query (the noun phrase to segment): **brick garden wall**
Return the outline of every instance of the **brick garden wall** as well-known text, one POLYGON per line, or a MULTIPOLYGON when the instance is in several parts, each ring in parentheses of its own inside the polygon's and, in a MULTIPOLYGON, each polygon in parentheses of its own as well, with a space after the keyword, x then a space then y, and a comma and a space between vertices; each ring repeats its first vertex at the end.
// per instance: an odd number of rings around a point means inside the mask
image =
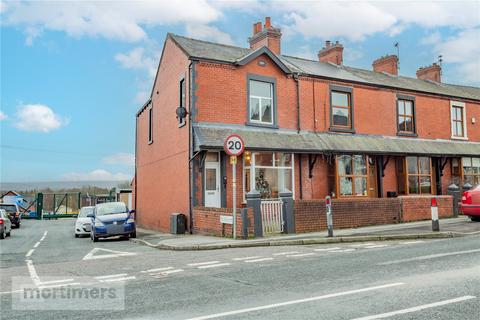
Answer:
MULTIPOLYGON (((234 210, 223 208, 195 207, 193 211, 193 232, 197 234, 233 237, 232 229, 232 225, 228 224, 220 224, 220 215, 232 216, 234 210)), ((252 208, 248 208, 247 219, 249 220, 248 235, 253 237, 254 231, 253 226, 254 228, 253 212, 252 208)), ((243 222, 240 210, 237 211, 237 237, 242 237, 243 231, 243 222)))
MULTIPOLYGON (((402 200, 403 206, 403 210, 402 221, 404 222, 424 220, 428 220, 431 219, 431 196, 406 197, 408 196, 398 198, 402 200)), ((438 213, 440 218, 453 217, 452 207, 453 209, 453 198, 450 196, 438 196, 437 199, 438 213)))
MULTIPOLYGON (((351 228, 374 225, 388 224, 413 221, 427 220, 431 219, 431 196, 407 196, 409 197, 387 198, 357 199, 333 199, 332 204, 333 218, 334 228, 338 229, 345 228, 351 228)), ((327 229, 326 221, 325 204, 324 200, 296 200, 294 205, 295 225, 295 233, 313 232, 327 229)), ((453 201, 451 196, 438 196, 437 201, 439 209, 439 218, 453 217, 453 201)))

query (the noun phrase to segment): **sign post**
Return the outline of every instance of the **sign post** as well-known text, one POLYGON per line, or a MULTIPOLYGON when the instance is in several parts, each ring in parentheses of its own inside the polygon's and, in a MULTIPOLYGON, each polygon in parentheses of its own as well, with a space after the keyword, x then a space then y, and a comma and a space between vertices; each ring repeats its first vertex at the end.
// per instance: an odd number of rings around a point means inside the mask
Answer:
POLYGON ((431 199, 431 211, 432 227, 432 231, 440 231, 440 229, 438 217, 438 212, 437 199, 438 198, 434 197, 432 198, 431 199))
POLYGON ((236 171, 237 157, 243 153, 245 148, 245 144, 242 138, 239 135, 233 134, 226 138, 224 145, 224 149, 227 154, 230 155, 230 163, 232 166, 232 173, 233 207, 233 223, 232 228, 233 234, 233 238, 236 239, 236 228, 237 224, 236 213, 236 171))
POLYGON ((333 221, 331 203, 331 198, 330 196, 326 196, 325 200, 326 210, 327 225, 328 233, 328 237, 333 237, 333 221))

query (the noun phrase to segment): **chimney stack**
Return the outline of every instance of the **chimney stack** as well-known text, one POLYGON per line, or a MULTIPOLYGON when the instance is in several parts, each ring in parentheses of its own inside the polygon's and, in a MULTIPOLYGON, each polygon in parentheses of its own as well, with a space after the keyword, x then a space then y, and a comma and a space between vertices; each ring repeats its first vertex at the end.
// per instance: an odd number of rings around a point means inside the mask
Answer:
POLYGON ((397 55, 387 55, 376 60, 372 63, 373 69, 376 72, 384 72, 393 75, 398 75, 398 59, 397 55))
POLYGON ((271 18, 266 16, 265 20, 265 24, 262 29, 262 23, 258 22, 253 25, 253 35, 248 39, 251 49, 256 49, 260 47, 264 46, 268 47, 271 51, 277 55, 280 55, 281 51, 281 32, 280 28, 276 28, 271 25, 271 18))
POLYGON ((416 74, 418 79, 423 80, 427 80, 434 81, 440 83, 441 81, 441 67, 437 63, 433 63, 432 65, 426 67, 422 67, 417 70, 416 74))
POLYGON ((325 43, 325 47, 322 48, 318 53, 318 58, 320 62, 329 62, 333 63, 337 65, 342 65, 343 63, 343 45, 342 45, 337 41, 333 44, 332 45, 331 41, 327 40, 325 43))

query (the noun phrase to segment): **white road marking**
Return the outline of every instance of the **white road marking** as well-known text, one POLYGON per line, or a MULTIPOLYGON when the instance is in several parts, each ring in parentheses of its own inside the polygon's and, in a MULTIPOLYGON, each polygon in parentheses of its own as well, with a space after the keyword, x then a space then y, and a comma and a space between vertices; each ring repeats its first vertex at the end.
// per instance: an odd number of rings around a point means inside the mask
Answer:
POLYGON ((100 276, 96 276, 95 279, 105 279, 119 277, 123 277, 127 275, 126 273, 121 273, 123 274, 116 274, 100 276))
POLYGON ((131 277, 114 278, 107 279, 101 280, 98 281, 102 282, 118 282, 123 281, 136 279, 136 277, 134 276, 129 276, 131 277))
POLYGON ((377 264, 380 265, 386 265, 415 261, 419 261, 438 258, 449 256, 459 255, 464 254, 475 253, 480 252, 480 249, 474 249, 472 250, 460 251, 452 252, 422 256, 404 259, 394 260, 381 263, 377 264))
POLYGON ((351 249, 347 249, 333 250, 327 252, 332 253, 337 253, 348 252, 352 252, 356 250, 356 249, 349 248, 351 249))
POLYGON ((388 247, 388 245, 384 244, 382 245, 374 245, 363 247, 367 249, 379 248, 388 247))
POLYGON ((88 254, 84 256, 82 260, 90 260, 99 259, 112 258, 125 256, 129 256, 136 255, 136 253, 130 252, 124 252, 107 249, 99 248, 93 248, 88 254), (95 255, 95 254, 100 251, 104 251, 109 253, 111 254, 95 255))
POLYGON ((41 239, 40 238, 40 242, 43 241, 48 233, 48 231, 45 231, 41 239))
POLYGON ((240 261, 252 259, 260 258, 260 256, 252 256, 248 257, 234 258, 232 260, 236 261, 240 261))
POLYGON ((289 252, 284 252, 276 253, 272 254, 275 256, 279 256, 293 254, 301 253, 298 251, 287 251, 289 252))
POLYGON ((26 257, 30 257, 33 253, 35 250, 36 249, 30 249, 25 256, 26 257))
POLYGON ((170 270, 162 272, 160 273, 165 274, 170 274, 175 273, 182 272, 185 270, 181 269, 173 269, 175 270, 170 270))
POLYGON ((164 278, 169 274, 181 272, 185 271, 182 269, 173 269, 175 270, 170 270, 162 272, 154 273, 150 273, 150 276, 157 279, 164 278))
POLYGON ((186 264, 189 266, 198 266, 212 264, 216 264, 220 262, 218 261, 207 261, 209 262, 204 262, 194 263, 186 264))
POLYGON ((174 268, 172 267, 161 267, 163 268, 158 268, 150 269, 142 271, 140 272, 145 273, 151 273, 161 271, 170 270, 174 268))
POLYGON ((274 260, 274 258, 268 257, 266 258, 262 258, 249 260, 245 260, 244 262, 249 263, 256 262, 269 261, 274 260))
POLYGON ((315 255, 315 253, 303 253, 303 254, 287 255, 287 257, 301 257, 315 255))
POLYGON ((408 245, 413 244, 424 243, 424 241, 419 240, 417 241, 408 241, 398 243, 401 245, 408 245))
POLYGON ((80 285, 80 283, 67 283, 69 284, 65 284, 49 285, 46 286, 44 285, 37 287, 40 289, 50 288, 61 287, 67 286, 80 285))
POLYGON ((198 266, 198 269, 215 268, 216 267, 227 266, 231 264, 229 263, 222 263, 218 264, 214 264, 208 265, 198 266))
POLYGON ((34 284, 38 286, 40 284, 40 280, 36 271, 33 265, 33 264, 32 260, 25 260, 27 265, 28 270, 30 275, 30 277, 34 283, 34 284))
POLYGON ((348 295, 366 292, 376 290, 394 287, 397 286, 404 285, 404 283, 392 283, 384 285, 370 287, 348 291, 347 291, 324 295, 307 298, 266 305, 236 310, 213 314, 191 318, 186 320, 204 320, 217 318, 235 315, 256 311, 271 309, 290 305, 321 300, 331 298, 348 295))
POLYGON ((381 319, 391 317, 397 315, 409 313, 419 311, 424 309, 437 307, 453 303, 455 303, 477 298, 475 296, 465 296, 457 298, 446 300, 428 304, 418 306, 410 308, 394 311, 386 313, 369 316, 352 319, 355 320, 368 320, 381 319))
POLYGON ((329 248, 324 248, 314 249, 314 251, 319 252, 323 252, 328 251, 326 252, 333 250, 338 250, 342 248, 339 247, 333 247, 329 248))
POLYGON ((362 244, 357 244, 349 245, 352 247, 360 247, 373 245, 376 243, 360 243, 362 244))
POLYGON ((74 280, 75 279, 60 279, 60 280, 44 281, 43 281, 39 283, 43 285, 50 284, 66 282, 70 282, 74 280))
POLYGON ((37 248, 40 244, 40 241, 36 243, 33 248, 37 248))
POLYGON ((10 291, 0 292, 0 296, 2 294, 10 294, 18 292, 22 292, 25 290, 13 290, 15 291, 10 291))

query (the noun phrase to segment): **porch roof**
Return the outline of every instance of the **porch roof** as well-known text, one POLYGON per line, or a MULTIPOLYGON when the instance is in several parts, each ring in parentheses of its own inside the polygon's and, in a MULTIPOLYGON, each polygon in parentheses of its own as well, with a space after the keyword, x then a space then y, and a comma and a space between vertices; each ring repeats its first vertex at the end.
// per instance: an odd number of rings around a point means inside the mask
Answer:
POLYGON ((358 153, 388 155, 418 155, 441 156, 480 156, 480 143, 476 142, 455 141, 449 140, 432 140, 415 138, 393 137, 371 135, 303 132, 299 133, 292 130, 285 130, 243 127, 229 127, 204 124, 196 124, 194 128, 195 151, 213 149, 223 149, 224 140, 229 135, 233 133, 239 134, 243 139, 248 150, 261 151, 284 151, 296 153, 316 153, 321 154, 344 153, 358 153))

